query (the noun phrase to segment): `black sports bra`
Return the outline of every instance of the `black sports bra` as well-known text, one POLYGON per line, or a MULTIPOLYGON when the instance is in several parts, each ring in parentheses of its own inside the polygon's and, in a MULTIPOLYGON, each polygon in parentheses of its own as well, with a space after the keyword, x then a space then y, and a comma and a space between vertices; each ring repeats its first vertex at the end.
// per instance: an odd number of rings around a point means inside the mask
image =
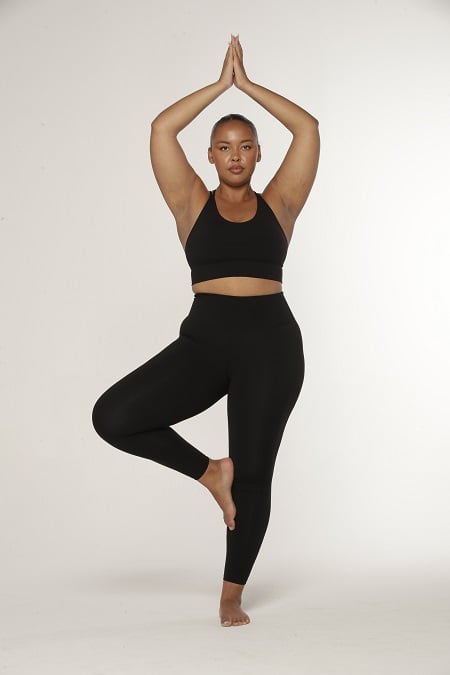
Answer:
POLYGON ((265 278, 282 282, 282 268, 287 254, 288 240, 280 224, 272 210, 260 194, 256 193, 257 199, 257 211, 252 219, 242 222, 229 221, 221 216, 217 208, 214 192, 211 190, 209 198, 189 234, 184 249, 191 272, 192 284, 211 279, 234 276, 243 276, 265 278))

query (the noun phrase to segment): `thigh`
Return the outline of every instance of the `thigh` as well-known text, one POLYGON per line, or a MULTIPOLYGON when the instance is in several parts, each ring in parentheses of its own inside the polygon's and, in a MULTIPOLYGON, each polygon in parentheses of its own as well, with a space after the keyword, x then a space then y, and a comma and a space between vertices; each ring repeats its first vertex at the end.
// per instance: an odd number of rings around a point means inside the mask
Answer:
POLYGON ((193 416, 211 406, 225 394, 227 389, 227 377, 219 355, 212 352, 202 345, 198 345, 185 336, 181 336, 156 355, 111 386, 98 400, 94 408, 94 414, 97 418, 107 416, 109 425, 113 424, 117 434, 136 433, 153 428, 166 427, 193 416))
POLYGON ((270 481, 277 453, 287 421, 300 393, 304 378, 304 360, 302 336, 297 323, 293 321, 272 329, 241 346, 233 364, 233 371, 228 394, 228 416, 230 455, 233 459, 237 476, 244 480, 262 482, 270 481))

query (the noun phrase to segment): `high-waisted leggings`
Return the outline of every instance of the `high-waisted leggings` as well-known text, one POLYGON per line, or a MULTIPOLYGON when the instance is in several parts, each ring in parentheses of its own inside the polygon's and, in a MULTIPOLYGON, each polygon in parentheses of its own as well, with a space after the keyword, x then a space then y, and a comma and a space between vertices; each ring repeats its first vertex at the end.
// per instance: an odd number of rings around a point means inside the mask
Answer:
POLYGON ((205 410, 227 394, 227 402, 229 455, 235 464, 232 494, 237 509, 234 530, 228 530, 224 580, 245 585, 255 561, 265 534, 270 514, 272 477, 277 453, 288 418, 299 396, 304 377, 304 360, 302 334, 284 295, 280 293, 256 296, 235 296, 207 293, 196 294, 189 312, 180 325, 179 337, 142 365, 111 386, 96 402, 93 411, 93 424, 98 434, 111 445, 134 455, 150 459, 198 480, 208 468, 209 458, 170 427, 205 410))

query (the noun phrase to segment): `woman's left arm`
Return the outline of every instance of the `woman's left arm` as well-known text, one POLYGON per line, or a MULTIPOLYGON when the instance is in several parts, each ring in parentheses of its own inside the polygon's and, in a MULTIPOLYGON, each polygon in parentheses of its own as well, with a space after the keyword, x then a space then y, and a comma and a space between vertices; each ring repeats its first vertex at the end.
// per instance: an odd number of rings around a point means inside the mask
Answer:
POLYGON ((280 200, 286 212, 286 218, 293 225, 307 199, 316 175, 318 164, 320 148, 319 125, 318 120, 302 108, 284 97, 268 89, 249 80, 244 69, 242 47, 238 38, 233 36, 232 41, 233 51, 234 85, 253 99, 277 119, 292 133, 293 137, 286 155, 280 167, 268 185, 264 193, 271 196, 271 202, 280 200))

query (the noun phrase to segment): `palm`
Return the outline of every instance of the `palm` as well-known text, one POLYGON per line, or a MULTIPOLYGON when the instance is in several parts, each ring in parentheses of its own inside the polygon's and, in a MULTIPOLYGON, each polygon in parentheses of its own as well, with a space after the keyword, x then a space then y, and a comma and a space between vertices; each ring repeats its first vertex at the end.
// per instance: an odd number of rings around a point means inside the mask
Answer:
POLYGON ((230 88, 233 84, 233 55, 232 48, 230 43, 226 54, 221 73, 220 80, 223 81, 230 88))
POLYGON ((235 85, 239 88, 248 80, 244 67, 243 62, 243 50, 240 42, 238 36, 232 36, 231 47, 232 45, 233 63, 233 81, 235 85))

